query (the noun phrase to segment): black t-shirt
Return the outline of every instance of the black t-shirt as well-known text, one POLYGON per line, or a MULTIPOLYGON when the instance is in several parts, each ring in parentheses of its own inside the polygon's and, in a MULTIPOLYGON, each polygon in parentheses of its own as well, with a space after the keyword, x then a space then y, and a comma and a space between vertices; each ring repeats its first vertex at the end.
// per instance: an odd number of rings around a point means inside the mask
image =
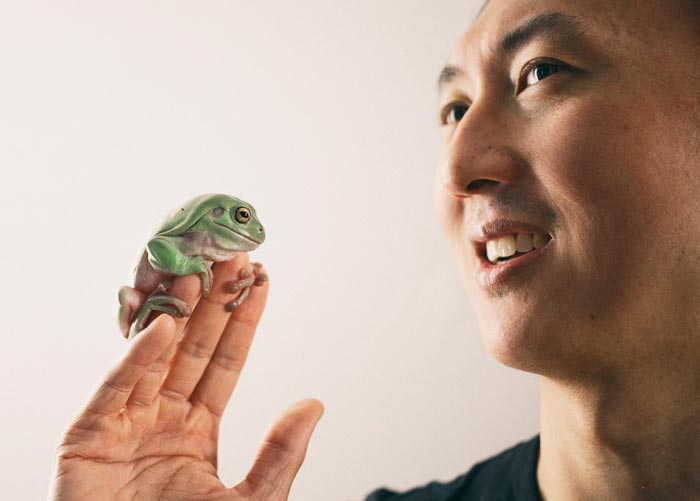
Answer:
POLYGON ((402 493, 381 489, 372 492, 364 501, 542 501, 537 483, 536 474, 540 443, 539 434, 529 440, 521 442, 509 449, 474 465, 468 472, 447 483, 432 482, 424 486, 402 493))

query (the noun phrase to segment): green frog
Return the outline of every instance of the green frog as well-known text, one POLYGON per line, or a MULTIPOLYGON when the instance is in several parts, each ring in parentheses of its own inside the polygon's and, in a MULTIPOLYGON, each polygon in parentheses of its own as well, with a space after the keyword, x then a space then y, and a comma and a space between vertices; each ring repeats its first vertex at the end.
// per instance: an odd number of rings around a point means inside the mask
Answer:
MULTIPOLYGON (((211 267, 214 262, 229 261, 236 253, 251 251, 257 248, 265 240, 265 233, 253 206, 237 198, 222 194, 204 194, 190 200, 169 214, 148 242, 134 271, 133 287, 125 286, 118 291, 120 328, 125 337, 132 338, 146 327, 153 311, 159 311, 181 318, 191 315, 191 309, 187 303, 166 293, 175 276, 199 274, 202 282, 202 294, 204 298, 210 294, 213 277, 211 267)), ((253 273, 246 269, 241 271, 240 280, 228 283, 225 288, 232 293, 240 292, 237 298, 226 305, 227 311, 232 311, 240 305, 248 295, 251 286, 258 285, 267 278, 259 263, 253 263, 253 273)))

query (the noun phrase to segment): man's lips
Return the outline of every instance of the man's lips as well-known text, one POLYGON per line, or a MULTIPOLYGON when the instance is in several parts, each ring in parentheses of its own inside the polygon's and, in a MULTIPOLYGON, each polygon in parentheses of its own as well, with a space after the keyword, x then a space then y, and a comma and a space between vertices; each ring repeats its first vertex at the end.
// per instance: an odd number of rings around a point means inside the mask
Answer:
POLYGON ((496 240, 502 237, 519 233, 528 234, 545 234, 552 238, 551 233, 542 227, 535 224, 520 221, 505 219, 496 219, 481 225, 476 224, 469 227, 468 236, 476 252, 478 257, 486 259, 486 243, 491 240, 496 240))
POLYGON ((512 279, 527 268, 534 265, 534 261, 546 257, 551 247, 552 241, 545 246, 526 253, 517 255, 502 263, 494 264, 484 258, 479 260, 478 266, 475 277, 478 286, 485 291, 491 291, 507 284, 512 279))
POLYGON ((550 247, 553 239, 551 234, 541 226, 521 221, 502 219, 496 219, 482 225, 470 227, 469 236, 478 259, 478 267, 475 278, 480 288, 488 290, 501 286, 539 257, 550 247), (517 235, 518 246, 525 242, 525 247, 516 249, 515 244, 517 235), (535 246, 531 245, 534 236, 535 246), (489 248, 489 252, 487 257, 487 244, 489 248), (498 254, 494 254, 496 250, 498 247, 498 254))

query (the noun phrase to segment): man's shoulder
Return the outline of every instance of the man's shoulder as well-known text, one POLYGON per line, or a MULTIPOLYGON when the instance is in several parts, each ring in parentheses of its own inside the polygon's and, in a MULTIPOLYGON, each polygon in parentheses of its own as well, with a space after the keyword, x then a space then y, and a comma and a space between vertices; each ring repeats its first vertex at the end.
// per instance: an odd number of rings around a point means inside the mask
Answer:
POLYGON ((476 464, 466 473, 447 483, 434 482, 402 493, 383 489, 372 492, 364 501, 512 501, 541 501, 536 479, 536 469, 539 450, 539 434, 476 464))

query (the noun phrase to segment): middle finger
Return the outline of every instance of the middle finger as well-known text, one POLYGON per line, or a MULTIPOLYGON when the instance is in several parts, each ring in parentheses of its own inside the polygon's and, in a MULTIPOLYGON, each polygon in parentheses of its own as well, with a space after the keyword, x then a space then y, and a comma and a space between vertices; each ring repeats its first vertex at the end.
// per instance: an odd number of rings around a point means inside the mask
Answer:
POLYGON ((230 262, 214 266, 214 277, 210 295, 205 298, 201 298, 185 326, 181 340, 173 359, 170 371, 164 381, 160 392, 162 396, 181 401, 187 401, 195 388, 209 362, 230 315, 226 310, 225 305, 234 297, 226 289, 226 284, 237 279, 239 274, 242 269, 250 266, 247 255, 241 252, 230 262))

